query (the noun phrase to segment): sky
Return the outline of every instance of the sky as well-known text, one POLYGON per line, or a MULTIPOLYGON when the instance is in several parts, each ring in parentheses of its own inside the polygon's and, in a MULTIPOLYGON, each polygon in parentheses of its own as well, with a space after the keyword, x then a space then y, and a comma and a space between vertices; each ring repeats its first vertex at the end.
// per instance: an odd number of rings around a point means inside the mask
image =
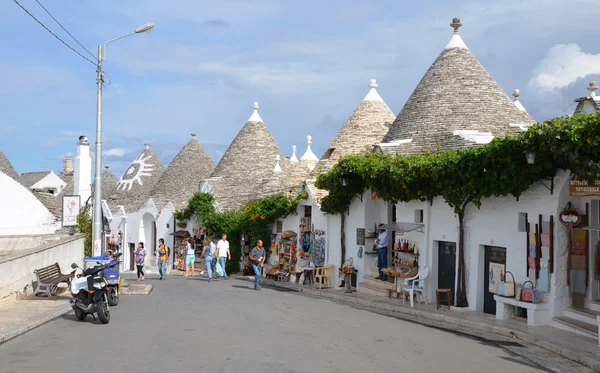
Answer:
MULTIPOLYGON (((156 25, 152 32, 133 36, 108 44, 105 66, 107 78, 103 93, 103 163, 118 177, 148 143, 165 167, 194 133, 216 163, 252 113, 253 101, 260 102, 260 115, 287 156, 295 144, 300 156, 306 148, 306 135, 312 135, 313 150, 319 157, 368 91, 368 79, 377 79, 379 93, 397 115, 417 84, 452 36, 451 19, 459 16, 463 25, 459 31, 467 46, 508 94, 519 87, 523 105, 537 122, 574 112, 574 98, 588 95, 587 83, 600 79, 600 49, 599 36, 600 0, 434 0, 417 2, 392 0, 330 0, 326 1, 248 0, 194 1, 182 0, 106 1, 37 0, 94 56, 99 43, 129 33, 148 21, 156 25)), ((19 173, 46 170, 62 171, 62 158, 75 155, 79 135, 87 135, 92 145, 95 139, 96 91, 96 67, 63 45, 11 0, 0 1, 0 148, 19 173)), ((88 58, 93 59, 33 0, 17 0, 53 32, 88 58)))

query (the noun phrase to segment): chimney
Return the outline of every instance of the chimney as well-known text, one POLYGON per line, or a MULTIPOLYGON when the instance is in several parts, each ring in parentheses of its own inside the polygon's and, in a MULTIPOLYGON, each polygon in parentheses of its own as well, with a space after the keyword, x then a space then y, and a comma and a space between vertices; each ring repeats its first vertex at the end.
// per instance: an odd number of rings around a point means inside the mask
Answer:
POLYGON ((91 195, 91 186, 92 172, 91 167, 92 163, 90 155, 90 147, 86 136, 80 136, 77 146, 77 153, 74 164, 74 194, 81 196, 80 200, 82 204, 86 202, 91 195))
POLYGON ((74 171, 73 166, 73 161, 72 157, 68 156, 65 156, 63 160, 63 169, 64 173, 71 173, 74 171))

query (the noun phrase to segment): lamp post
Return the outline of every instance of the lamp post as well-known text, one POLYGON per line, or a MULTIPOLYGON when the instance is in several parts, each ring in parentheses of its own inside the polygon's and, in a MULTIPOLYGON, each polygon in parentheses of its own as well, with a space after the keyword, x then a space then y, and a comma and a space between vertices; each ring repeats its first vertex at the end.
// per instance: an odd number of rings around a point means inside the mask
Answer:
POLYGON ((104 80, 103 63, 105 60, 106 45, 117 40, 136 34, 146 32, 154 28, 154 23, 147 23, 137 28, 134 32, 106 41, 103 46, 98 45, 97 74, 97 102, 96 125, 95 160, 95 176, 94 187, 93 210, 93 227, 92 231, 93 245, 93 255, 97 256, 101 254, 102 240, 101 234, 102 230, 101 190, 102 142, 102 87, 104 80))

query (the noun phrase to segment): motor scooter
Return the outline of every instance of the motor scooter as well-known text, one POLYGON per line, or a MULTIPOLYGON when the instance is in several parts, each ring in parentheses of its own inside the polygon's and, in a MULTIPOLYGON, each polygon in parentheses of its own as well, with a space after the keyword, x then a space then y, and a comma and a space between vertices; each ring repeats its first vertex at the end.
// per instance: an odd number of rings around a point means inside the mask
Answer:
MULTIPOLYGON (((107 281, 101 272, 111 267, 109 262, 108 264, 95 266, 84 270, 73 278, 69 280, 69 286, 72 297, 70 303, 78 320, 83 321, 89 313, 95 318, 94 314, 97 314, 102 324, 107 324, 110 320, 110 315, 108 299, 107 281)), ((81 269, 75 262, 71 266, 74 270, 81 269)))

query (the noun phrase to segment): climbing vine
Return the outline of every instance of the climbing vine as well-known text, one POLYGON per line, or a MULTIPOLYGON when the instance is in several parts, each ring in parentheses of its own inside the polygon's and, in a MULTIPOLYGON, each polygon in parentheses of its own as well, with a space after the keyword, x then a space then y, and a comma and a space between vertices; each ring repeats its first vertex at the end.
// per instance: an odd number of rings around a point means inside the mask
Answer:
POLYGON ((81 209, 77 217, 77 229, 79 233, 83 233, 85 235, 84 244, 84 256, 92 256, 92 220, 90 212, 90 205, 85 204, 81 209))
POLYGON ((302 191, 294 199, 281 193, 247 201, 241 209, 220 212, 215 209, 213 196, 207 193, 197 192, 188 202, 187 207, 174 213, 176 220, 187 220, 196 217, 209 234, 215 237, 220 237, 221 233, 226 233, 229 237, 232 260, 228 262, 227 270, 231 272, 235 271, 241 254, 240 240, 238 238, 243 233, 247 233, 253 247, 258 240, 262 240, 266 249, 270 249, 271 237, 271 226, 277 219, 296 213, 298 205, 302 199, 308 199, 306 191, 302 191))
POLYGON ((374 152, 364 155, 345 156, 328 172, 318 176, 316 186, 329 191, 329 195, 323 199, 321 209, 327 213, 338 214, 358 194, 370 189, 379 197, 391 203, 432 200, 437 197, 443 198, 456 214, 459 221, 459 280, 457 290, 457 306, 468 307, 465 286, 464 251, 464 218, 466 208, 472 204, 479 208, 484 198, 512 195, 517 198, 535 182, 553 176, 560 170, 569 170, 574 177, 591 182, 600 174, 600 113, 557 118, 531 126, 528 130, 518 135, 495 139, 488 144, 479 147, 443 152, 392 156, 374 152), (527 150, 536 152, 536 163, 529 166, 523 153, 527 150), (345 186, 339 181, 344 177, 347 181, 345 186))

